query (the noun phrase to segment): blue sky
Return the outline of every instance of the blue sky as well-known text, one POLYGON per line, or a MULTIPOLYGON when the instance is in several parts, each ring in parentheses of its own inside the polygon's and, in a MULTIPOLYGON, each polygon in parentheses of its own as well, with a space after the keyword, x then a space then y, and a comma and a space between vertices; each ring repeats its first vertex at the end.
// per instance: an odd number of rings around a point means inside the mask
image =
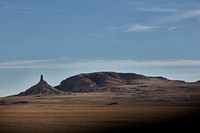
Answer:
POLYGON ((200 1, 196 0, 100 0, 34 0, 30 1, 24 0, 0 0, 0 96, 4 96, 18 93, 25 90, 37 82, 41 73, 44 74, 45 79, 52 85, 58 85, 64 79, 75 74, 88 72, 103 71, 132 72, 152 76, 163 76, 172 79, 177 79, 189 81, 196 81, 200 79, 200 1))

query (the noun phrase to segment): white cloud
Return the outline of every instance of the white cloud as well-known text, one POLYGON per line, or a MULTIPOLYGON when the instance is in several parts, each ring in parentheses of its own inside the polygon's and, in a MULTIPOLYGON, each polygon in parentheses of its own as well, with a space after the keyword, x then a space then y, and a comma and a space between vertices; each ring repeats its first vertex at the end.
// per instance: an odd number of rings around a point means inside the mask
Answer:
MULTIPOLYGON (((145 31, 155 30, 156 28, 167 27, 165 26, 172 23, 176 23, 188 20, 197 19, 199 19, 200 17, 200 9, 191 9, 191 7, 185 7, 183 10, 183 7, 177 6, 173 8, 167 7, 161 7, 161 5, 159 5, 152 7, 146 6, 146 9, 144 6, 136 7, 135 6, 134 11, 147 12, 151 14, 152 20, 147 19, 147 22, 144 22, 147 24, 140 24, 142 23, 137 24, 125 25, 113 27, 109 27, 110 30, 115 30, 127 32, 147 32, 145 31), (159 15, 160 16, 153 14, 151 13, 158 13, 159 15)), ((177 27, 175 26, 167 29, 168 30, 175 30, 181 27, 177 27)))
POLYGON ((126 32, 143 32, 155 29, 155 28, 159 28, 155 26, 145 25, 138 24, 134 24, 132 25, 127 26, 124 30, 126 32))
POLYGON ((33 12, 28 8, 26 7, 16 6, 18 5, 13 5, 10 3, 6 1, 7 2, 3 1, 0 1, 0 11, 5 12, 15 13, 24 14, 29 14, 33 12))
POLYGON ((168 30, 170 31, 175 30, 179 27, 170 27, 168 30))
POLYGON ((45 68, 49 68, 52 67, 47 65, 51 65, 50 63, 54 60, 16 60, 16 61, 0 62, 0 69, 40 69, 45 68))
POLYGON ((158 19, 158 23, 173 23, 186 20, 194 18, 196 18, 200 17, 200 10, 187 10, 189 11, 180 12, 182 13, 175 14, 171 16, 164 17, 159 20, 158 19))
POLYGON ((145 8, 139 9, 139 11, 143 11, 154 12, 163 13, 170 12, 174 13, 172 12, 180 12, 180 10, 179 9, 167 8, 154 7, 152 8, 145 8))
MULTIPOLYGON (((168 14, 163 14, 159 16, 161 17, 156 18, 152 21, 149 23, 156 25, 160 25, 172 23, 176 23, 188 20, 197 19, 199 19, 200 17, 200 9, 185 9, 187 8, 183 9, 184 8, 179 9, 178 7, 176 8, 165 8, 165 7, 163 8, 158 6, 156 7, 150 7, 144 8, 140 8, 139 11, 146 11, 152 13, 166 13, 168 14)), ((178 28, 179 27, 171 27, 167 30, 174 30, 178 28)))
POLYGON ((126 68, 145 67, 200 67, 200 60, 149 60, 145 61, 127 60, 85 60, 73 62, 67 62, 56 60, 24 60, 20 61, 14 61, 4 62, 0 62, 0 69, 79 69, 89 68, 92 69, 111 69, 126 68))
POLYGON ((160 27, 156 26, 147 25, 137 24, 130 24, 132 25, 119 26, 113 27, 109 27, 110 30, 116 30, 126 32, 146 32, 160 27))

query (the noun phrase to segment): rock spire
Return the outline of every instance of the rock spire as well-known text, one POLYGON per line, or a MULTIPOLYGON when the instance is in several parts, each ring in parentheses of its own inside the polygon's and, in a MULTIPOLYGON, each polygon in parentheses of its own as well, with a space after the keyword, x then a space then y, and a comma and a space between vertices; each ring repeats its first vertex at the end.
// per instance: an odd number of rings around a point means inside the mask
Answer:
POLYGON ((43 75, 41 73, 40 81, 45 81, 43 79, 43 75))

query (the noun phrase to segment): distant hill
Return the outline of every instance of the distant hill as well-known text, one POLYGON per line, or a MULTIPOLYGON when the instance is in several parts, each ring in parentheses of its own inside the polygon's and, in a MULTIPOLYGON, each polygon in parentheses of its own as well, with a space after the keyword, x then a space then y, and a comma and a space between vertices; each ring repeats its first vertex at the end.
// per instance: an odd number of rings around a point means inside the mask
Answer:
POLYGON ((20 96, 27 95, 48 94, 64 94, 67 92, 104 92, 125 93, 133 93, 137 92, 139 94, 143 95, 147 94, 149 95, 151 93, 155 95, 158 94, 168 94, 172 93, 176 91, 187 91, 200 90, 200 82, 186 83, 188 82, 177 80, 170 80, 166 78, 162 77, 150 77, 138 74, 132 73, 127 73, 105 72, 96 72, 94 73, 88 73, 76 75, 68 78, 64 80, 60 83, 60 85, 54 87, 50 85, 43 79, 43 75, 41 75, 40 81, 35 85, 29 88, 24 92, 19 93, 18 95, 20 96))
MULTIPOLYGON (((106 105, 113 104, 144 105, 162 105, 199 106, 200 96, 200 82, 187 82, 179 80, 172 80, 162 77, 153 77, 132 73, 101 72, 97 72, 91 73, 80 74, 67 78, 60 83, 60 85, 54 87, 50 85, 44 80, 42 74, 39 82, 25 91, 10 97, 17 96, 29 96, 33 95, 46 96, 50 99, 54 99, 52 95, 67 95, 59 98, 61 100, 57 103, 84 103, 101 104, 106 102, 106 105), (91 92, 84 95, 79 93, 91 92), (67 96, 70 95, 70 97, 67 96)), ((9 99, 9 96, 8 99, 0 100, 0 105, 21 104, 29 102, 33 103, 38 101, 31 101, 31 99, 24 100, 25 97, 17 97, 18 100, 9 99)), ((59 99, 51 101, 42 101, 42 103, 53 103, 59 99)))
POLYGON ((105 72, 95 72, 97 73, 81 74, 70 77, 65 80, 61 82, 62 83, 54 88, 56 88, 63 91, 77 92, 81 92, 100 91, 108 91, 113 89, 114 88, 112 87, 119 88, 133 81, 134 80, 138 79, 142 80, 142 79, 144 80, 148 77, 144 77, 146 76, 130 73, 123 73, 105 72))
POLYGON ((163 77, 150 77, 138 74, 132 73, 126 73, 106 72, 97 72, 93 73, 89 73, 76 75, 68 78, 64 80, 57 86, 55 88, 61 91, 70 92, 122 92, 131 92, 143 90, 150 90, 148 91, 155 90, 165 91, 173 89, 180 89, 184 90, 188 89, 189 90, 196 89, 200 89, 200 85, 199 82, 193 83, 186 83, 185 81, 175 80, 170 80, 163 77))
POLYGON ((63 92, 59 90, 58 90, 52 86, 47 83, 43 78, 43 75, 41 75, 40 81, 35 85, 31 87, 24 92, 22 92, 19 94, 18 95, 29 95, 44 94, 62 94, 63 92))

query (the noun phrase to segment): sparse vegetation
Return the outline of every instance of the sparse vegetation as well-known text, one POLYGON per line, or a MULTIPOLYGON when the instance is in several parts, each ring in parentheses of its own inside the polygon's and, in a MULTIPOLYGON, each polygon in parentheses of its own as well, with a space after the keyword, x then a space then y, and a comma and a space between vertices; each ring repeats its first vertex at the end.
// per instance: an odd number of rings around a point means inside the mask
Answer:
MULTIPOLYGON (((80 105, 46 104, 28 104, 30 105, 4 106, 0 107, 0 132, 5 133, 55 133, 64 133, 62 132, 70 133, 74 133, 103 132, 101 133, 110 132, 128 132, 125 130, 130 130, 130 132, 136 131, 138 129, 143 132, 145 129, 152 128, 154 132, 156 131, 160 131, 162 127, 166 129, 165 131, 171 131, 174 124, 170 123, 177 119, 181 119, 190 114, 195 112, 194 108, 190 107, 156 106, 120 106, 122 105, 114 106, 96 106, 80 105)), ((181 125, 184 126, 180 128, 184 129, 191 128, 190 125, 181 125)), ((182 121, 183 124, 190 124, 192 121, 182 121)), ((176 123, 176 127, 180 130, 179 123, 176 123)), ((194 129, 196 127, 194 124, 194 129)))
POLYGON ((119 103, 115 102, 112 102, 108 103, 107 101, 106 105, 117 105, 119 103))
POLYGON ((29 102, 27 101, 17 101, 15 102, 10 103, 12 104, 27 104, 29 102))

